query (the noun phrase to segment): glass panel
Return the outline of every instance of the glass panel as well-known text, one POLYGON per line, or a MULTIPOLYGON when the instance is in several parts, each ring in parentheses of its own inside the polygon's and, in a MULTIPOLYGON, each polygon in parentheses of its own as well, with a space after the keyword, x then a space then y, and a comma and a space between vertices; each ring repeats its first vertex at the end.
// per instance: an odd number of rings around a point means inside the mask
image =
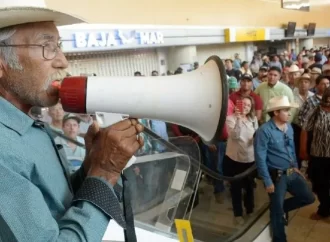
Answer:
POLYGON ((193 204, 194 195, 194 191, 199 173, 199 148, 196 142, 190 138, 183 137, 171 139, 171 143, 179 144, 181 148, 191 155, 191 156, 165 146, 160 140, 151 139, 153 146, 159 148, 153 148, 147 151, 143 154, 139 152, 135 163, 124 171, 124 173, 130 183, 130 188, 132 199, 133 210, 137 221, 148 225, 154 226, 162 231, 169 232, 173 226, 174 219, 180 218, 181 219, 185 217, 189 207, 189 204, 193 204), (195 166, 190 165, 192 157, 196 157, 195 166))

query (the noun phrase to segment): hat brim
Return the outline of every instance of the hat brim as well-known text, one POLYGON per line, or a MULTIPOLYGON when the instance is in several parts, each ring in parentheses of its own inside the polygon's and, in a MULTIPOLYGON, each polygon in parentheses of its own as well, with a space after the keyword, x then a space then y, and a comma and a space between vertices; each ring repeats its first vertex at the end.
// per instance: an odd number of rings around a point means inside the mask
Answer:
POLYGON ((300 107, 296 104, 289 104, 291 105, 281 106, 275 107, 266 109, 267 114, 268 112, 280 110, 290 108, 296 108, 300 107))
POLYGON ((311 82, 311 78, 305 77, 301 77, 303 76, 297 78, 294 80, 294 84, 297 88, 298 86, 300 81, 303 80, 309 80, 307 81, 311 82))
POLYGON ((0 8, 0 29, 3 28, 23 24, 37 22, 54 22, 56 26, 61 26, 87 22, 82 19, 68 14, 49 9, 45 8, 29 7, 12 7, 10 8, 0 8))

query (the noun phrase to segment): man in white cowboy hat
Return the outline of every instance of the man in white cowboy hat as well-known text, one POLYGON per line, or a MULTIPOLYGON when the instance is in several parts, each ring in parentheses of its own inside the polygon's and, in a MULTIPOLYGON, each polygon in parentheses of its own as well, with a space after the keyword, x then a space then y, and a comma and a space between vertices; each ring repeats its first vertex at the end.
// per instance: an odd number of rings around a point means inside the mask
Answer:
POLYGON ((288 71, 289 73, 289 79, 288 86, 293 90, 295 87, 295 80, 300 77, 303 74, 304 70, 302 69, 298 69, 300 68, 296 65, 295 64, 291 65, 288 71))
POLYGON ((260 177, 263 179, 266 190, 270 198, 270 214, 273 242, 286 242, 285 225, 287 222, 284 215, 291 211, 314 202, 315 198, 302 174, 300 172, 297 164, 293 136, 293 130, 290 124, 288 123, 290 115, 290 109, 297 106, 289 102, 288 96, 278 96, 269 100, 267 110, 267 112, 271 118, 268 122, 262 125, 257 131, 254 139, 255 159, 260 177), (288 190, 293 196, 287 199, 284 198, 288 190))
POLYGON ((310 91, 314 93, 316 93, 316 89, 315 87, 316 83, 316 79, 322 74, 322 70, 316 67, 312 68, 310 73, 311 79, 310 91))
POLYGON ((48 127, 44 123, 35 121, 27 115, 32 106, 47 107, 55 105, 59 100, 58 88, 52 85, 53 81, 63 79, 66 75, 65 69, 68 67, 68 63, 60 48, 60 37, 56 26, 81 22, 81 20, 67 14, 48 9, 42 0, 0 0, 0 146, 0 175, 1 179, 0 190, 0 219, 1 223, 0 241, 38 242, 51 241, 101 241, 110 220, 115 221, 125 229, 126 242, 136 241, 132 214, 128 210, 123 213, 119 201, 124 200, 124 204, 130 200, 125 199, 126 189, 121 186, 127 179, 121 179, 121 172, 134 153, 143 145, 143 140, 136 137, 144 128, 133 119, 128 119, 101 130, 95 122, 87 133, 85 140, 87 148, 86 157, 82 166, 74 175, 70 176, 67 167, 67 161, 62 157, 63 147, 55 145, 48 127))

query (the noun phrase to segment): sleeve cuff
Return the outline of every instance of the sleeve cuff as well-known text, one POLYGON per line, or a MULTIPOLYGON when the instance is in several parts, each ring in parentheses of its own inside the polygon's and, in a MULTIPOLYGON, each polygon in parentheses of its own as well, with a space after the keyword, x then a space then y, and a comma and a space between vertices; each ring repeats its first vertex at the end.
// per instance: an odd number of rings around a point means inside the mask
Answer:
MULTIPOLYGON (((121 207, 116 194, 115 190, 112 186, 102 179, 97 177, 87 177, 82 184, 80 188, 74 196, 73 203, 77 203, 80 201, 85 201, 89 202, 93 204, 117 222, 122 228, 126 229, 126 224, 121 207)), ((115 187, 120 187, 120 185, 116 183, 115 187)))
POLYGON ((268 187, 273 184, 272 180, 269 178, 265 179, 264 180, 265 186, 268 187))

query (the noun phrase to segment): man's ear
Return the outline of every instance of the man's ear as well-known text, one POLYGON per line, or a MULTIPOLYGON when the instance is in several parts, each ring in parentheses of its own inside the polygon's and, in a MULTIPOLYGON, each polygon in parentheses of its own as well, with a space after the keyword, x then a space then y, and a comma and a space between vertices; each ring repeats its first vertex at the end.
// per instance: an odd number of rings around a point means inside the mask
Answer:
POLYGON ((0 56, 0 79, 4 76, 5 68, 5 63, 0 56))

